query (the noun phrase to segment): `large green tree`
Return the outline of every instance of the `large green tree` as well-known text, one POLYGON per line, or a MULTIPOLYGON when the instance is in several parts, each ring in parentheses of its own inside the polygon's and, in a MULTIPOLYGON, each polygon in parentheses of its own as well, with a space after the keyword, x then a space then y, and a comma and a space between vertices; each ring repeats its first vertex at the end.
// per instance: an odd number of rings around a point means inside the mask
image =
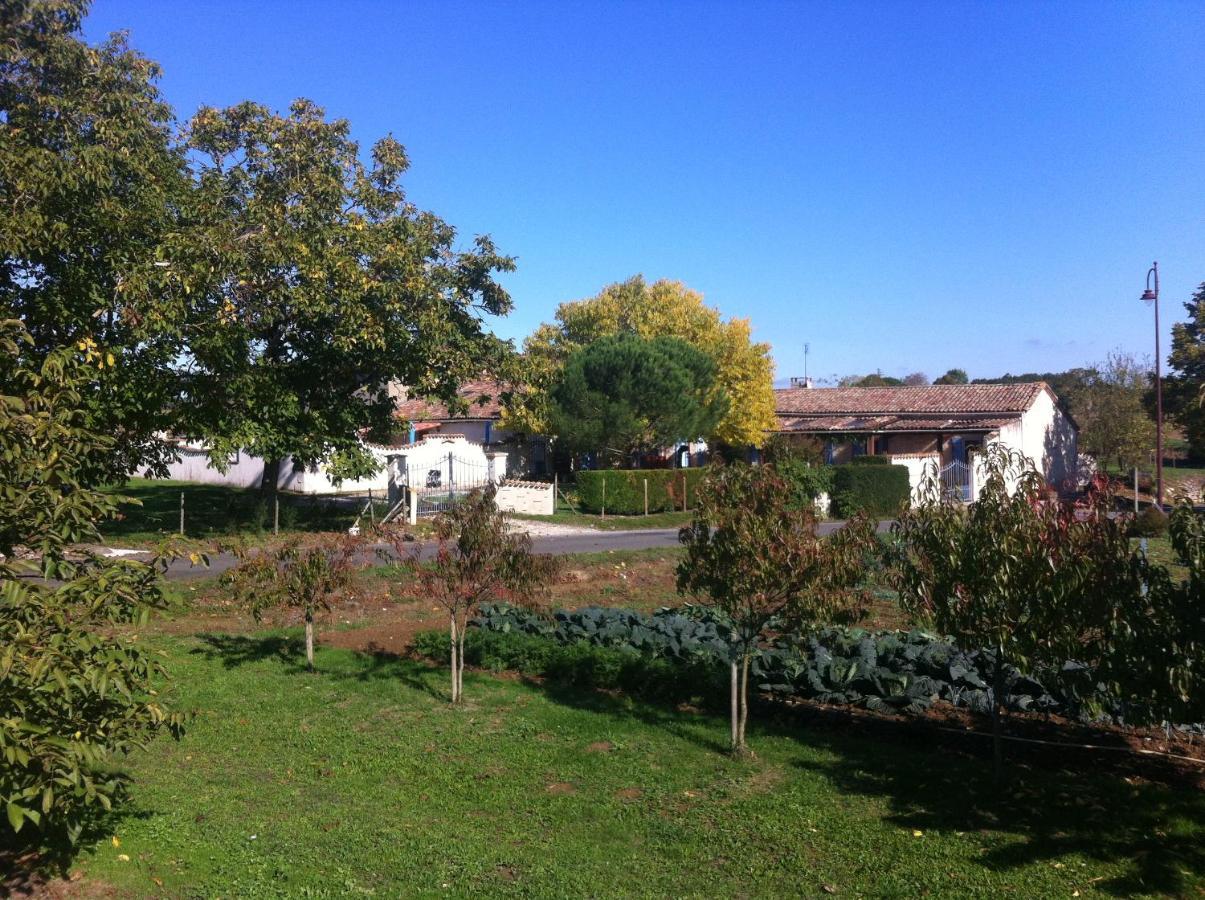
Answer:
POLYGON ((957 368, 951 368, 942 375, 935 379, 933 383, 937 385, 958 385, 967 384, 969 381, 968 373, 963 369, 957 368))
POLYGON ((116 36, 95 47, 79 37, 86 0, 13 0, 0 4, 0 246, 0 316, 21 320, 34 342, 29 352, 44 358, 60 348, 87 341, 113 355, 113 361, 80 389, 80 402, 92 427, 114 438, 107 455, 110 474, 122 476, 141 464, 163 460, 163 448, 153 436, 168 424, 177 385, 172 368, 180 349, 177 336, 157 327, 158 273, 153 264, 155 247, 177 223, 177 210, 188 185, 184 156, 172 139, 172 113, 155 88, 158 68, 116 36), (144 291, 131 293, 131 276, 140 272, 144 291))
MULTIPOLYGON (((161 243, 157 268, 168 276, 161 326, 185 341, 181 430, 208 441, 215 462, 240 449, 276 462, 291 457, 304 466, 325 462, 337 477, 354 477, 370 473, 374 463, 359 441, 365 430, 388 431, 393 408, 390 386, 400 382, 416 393, 450 396, 461 381, 487 368, 507 348, 484 327, 487 317, 507 314, 512 301, 493 276, 514 266, 484 235, 459 248, 453 226, 408 202, 401 179, 409 164, 404 148, 390 136, 375 142, 366 163, 345 119, 329 121, 315 104, 298 99, 284 116, 249 101, 227 109, 202 108, 187 125, 186 140, 197 178, 186 212, 187 225, 161 243)), ((269 464, 264 483, 274 489, 275 472, 269 464)))
POLYGON ((551 393, 551 420, 553 433, 573 452, 599 452, 610 461, 625 465, 637 454, 660 450, 678 441, 696 439, 711 432, 728 408, 727 396, 715 390, 716 366, 708 356, 680 339, 665 337, 647 340, 627 335, 597 340, 571 355, 551 393))
POLYGON ((716 365, 715 393, 728 396, 729 408, 705 436, 716 443, 736 447, 761 446, 774 425, 773 363, 769 354, 769 344, 753 342, 748 319, 722 319, 719 311, 704 304, 702 295, 679 282, 661 279, 650 284, 641 275, 608 286, 592 298, 559 305, 554 322, 543 324, 525 341, 521 367, 515 378, 520 387, 507 399, 506 424, 517 431, 542 434, 549 429, 549 393, 570 355, 600 338, 625 335, 647 339, 669 337, 681 339, 707 355, 716 365))
POLYGON ((1168 361, 1171 371, 1164 382, 1164 408, 1171 418, 1183 428, 1194 457, 1205 456, 1205 283, 1202 283, 1185 307, 1188 319, 1172 326, 1172 348, 1168 361))

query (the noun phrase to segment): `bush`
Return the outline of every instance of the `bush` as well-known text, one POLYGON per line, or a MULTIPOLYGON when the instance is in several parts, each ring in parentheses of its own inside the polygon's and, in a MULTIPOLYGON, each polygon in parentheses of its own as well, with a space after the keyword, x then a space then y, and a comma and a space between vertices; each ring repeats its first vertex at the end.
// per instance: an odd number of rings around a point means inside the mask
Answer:
POLYGON ((796 506, 800 508, 810 507, 818 496, 823 493, 831 493, 833 485, 833 467, 825 465, 810 465, 798 458, 787 458, 774 463, 774 467, 783 478, 790 484, 796 506))
MULTIPOLYGON (((673 660, 644 653, 628 648, 596 645, 584 640, 562 643, 549 636, 477 627, 469 630, 465 643, 466 661, 473 666, 497 672, 514 671, 527 676, 544 678, 556 683, 603 690, 620 690, 632 697, 665 702, 714 703, 718 708, 726 700, 727 664, 715 656, 700 656, 690 659, 673 660)), ((449 658, 449 638, 441 630, 417 634, 414 644, 415 653, 444 663, 449 658)))
POLYGON ((1134 537, 1158 537, 1167 533, 1169 525, 1168 516, 1152 504, 1132 519, 1129 528, 1129 536, 1134 537))
POLYGON ((863 455, 853 457, 848 464, 851 465, 891 465, 890 461, 888 457, 879 455, 863 455))
POLYGON ((649 513, 683 509, 683 489, 688 507, 697 495, 700 483, 708 471, 703 468, 682 469, 610 470, 581 471, 577 473, 577 492, 582 508, 593 513, 605 512, 620 515, 637 515, 644 513, 644 479, 648 481, 649 513), (605 505, 603 486, 605 482, 605 505))
POLYGON ((911 489, 907 467, 892 465, 860 465, 851 463, 834 467, 832 495, 835 515, 846 518, 858 512, 864 512, 873 516, 893 516, 910 501, 911 489))

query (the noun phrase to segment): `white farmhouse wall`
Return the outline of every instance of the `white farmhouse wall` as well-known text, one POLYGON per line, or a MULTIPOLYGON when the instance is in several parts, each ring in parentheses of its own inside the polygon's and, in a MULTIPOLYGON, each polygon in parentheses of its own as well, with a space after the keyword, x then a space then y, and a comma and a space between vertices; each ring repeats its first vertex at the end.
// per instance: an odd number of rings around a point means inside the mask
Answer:
POLYGON ((997 440, 1011 449, 1018 450, 1033 463, 1051 485, 1060 489, 1066 487, 1073 490, 1078 475, 1079 463, 1076 428, 1050 392, 1042 391, 1020 419, 1001 428, 997 440))
MULTIPOLYGON (((257 488, 261 485, 265 466, 265 459, 243 452, 233 455, 224 472, 211 465, 203 444, 181 443, 176 449, 181 459, 168 465, 168 478, 185 481, 245 488, 257 488)), ((322 466, 298 469, 291 458, 281 461, 277 485, 279 489, 292 492, 314 494, 349 493, 365 493, 370 489, 384 493, 389 482, 384 466, 388 448, 368 446, 381 468, 375 475, 363 479, 345 480, 337 485, 322 466)))
MULTIPOLYGON (((211 466, 207 451, 202 444, 182 444, 175 447, 180 459, 169 464, 167 477, 171 479, 208 484, 258 488, 262 482, 264 470, 264 459, 240 452, 231 457, 225 472, 211 466)), ((291 474, 282 466, 278 486, 284 488, 291 474)))

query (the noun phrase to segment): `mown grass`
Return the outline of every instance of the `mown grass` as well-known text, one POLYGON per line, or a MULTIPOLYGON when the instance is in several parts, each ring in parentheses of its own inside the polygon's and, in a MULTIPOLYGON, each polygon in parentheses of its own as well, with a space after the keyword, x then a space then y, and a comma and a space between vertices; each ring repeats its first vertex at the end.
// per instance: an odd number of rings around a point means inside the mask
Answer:
POLYGON ((958 896, 1193 893, 1205 886, 1205 798, 1197 792, 1095 774, 1087 763, 1076 773, 1014 767, 1011 791, 1003 801, 991 790, 988 758, 826 726, 755 721, 750 728, 757 758, 737 761, 722 753, 728 724, 722 719, 480 674, 469 674, 464 708, 446 703, 446 673, 411 661, 321 648, 316 676, 300 669, 296 632, 269 632, 246 636, 156 637, 176 677, 178 703, 198 713, 181 742, 163 740, 128 761, 135 780, 132 800, 106 835, 75 862, 85 883, 138 895, 175 896, 512 895, 535 896, 776 896, 793 895, 958 896))
MULTIPOLYGON (((167 480, 132 479, 126 484, 110 489, 110 493, 140 501, 121 505, 119 519, 101 524, 101 533, 107 541, 131 544, 143 544, 157 541, 168 535, 179 533, 181 493, 184 497, 185 535, 192 538, 212 539, 272 534, 275 522, 275 510, 272 500, 254 489, 167 480)), ((351 526, 366 500, 362 499, 304 496, 281 493, 279 526, 282 533, 297 532, 344 531, 351 526)), ((384 500, 375 503, 378 516, 388 511, 384 500)))

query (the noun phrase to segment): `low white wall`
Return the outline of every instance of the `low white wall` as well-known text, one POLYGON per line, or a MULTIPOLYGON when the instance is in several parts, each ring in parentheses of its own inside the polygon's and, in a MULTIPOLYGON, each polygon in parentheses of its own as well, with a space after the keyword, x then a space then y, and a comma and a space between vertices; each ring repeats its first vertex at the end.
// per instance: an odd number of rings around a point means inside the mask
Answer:
POLYGON ((509 512, 515 512, 534 515, 553 515, 555 511, 555 489, 553 484, 535 482, 503 481, 497 489, 495 502, 499 509, 509 512))
POLYGON ((922 482, 926 475, 931 475, 940 470, 941 459, 938 453, 917 453, 913 454, 887 454, 891 464, 905 467, 908 471, 909 482, 911 491, 911 502, 914 507, 919 503, 920 495, 919 490, 922 482))

